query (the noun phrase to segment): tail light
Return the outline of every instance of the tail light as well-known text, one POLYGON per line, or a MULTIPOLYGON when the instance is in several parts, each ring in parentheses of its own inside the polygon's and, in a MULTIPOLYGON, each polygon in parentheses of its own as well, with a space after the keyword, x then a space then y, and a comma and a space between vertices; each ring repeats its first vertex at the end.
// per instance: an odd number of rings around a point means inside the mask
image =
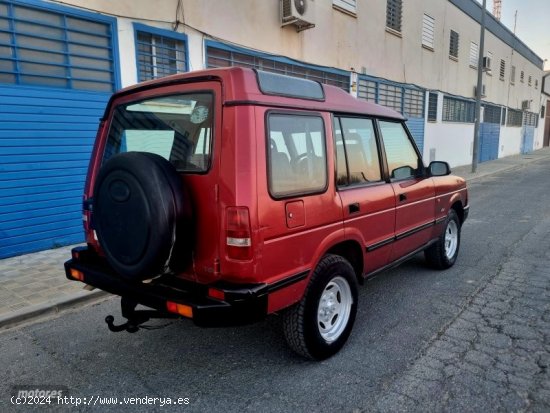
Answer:
POLYGON ((227 254, 228 258, 239 260, 248 260, 252 259, 252 248, 250 222, 249 211, 247 207, 230 207, 226 209, 226 236, 227 254))

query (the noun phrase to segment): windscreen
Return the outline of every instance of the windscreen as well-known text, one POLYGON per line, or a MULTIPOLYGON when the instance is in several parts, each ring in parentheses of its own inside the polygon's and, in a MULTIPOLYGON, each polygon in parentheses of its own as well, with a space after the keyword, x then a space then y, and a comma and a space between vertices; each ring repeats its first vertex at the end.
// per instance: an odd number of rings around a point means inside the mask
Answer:
POLYGON ((210 164, 212 140, 213 98, 212 93, 193 93, 159 97, 128 103, 116 107, 112 118, 107 142, 103 159, 104 163, 114 155, 125 152, 147 152, 159 155, 171 162, 178 171, 185 172, 204 172, 208 170, 210 164))

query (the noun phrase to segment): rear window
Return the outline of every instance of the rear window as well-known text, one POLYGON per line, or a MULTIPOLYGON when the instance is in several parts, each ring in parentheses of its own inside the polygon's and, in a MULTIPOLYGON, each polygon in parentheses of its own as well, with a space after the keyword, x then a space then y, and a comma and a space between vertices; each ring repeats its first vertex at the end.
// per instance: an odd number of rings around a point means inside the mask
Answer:
POLYGON ((277 198, 314 193, 324 191, 327 185, 327 165, 324 126, 322 118, 318 116, 282 114, 270 114, 268 120, 268 146, 269 186, 271 195, 277 198))
POLYGON ((116 154, 126 152, 145 152, 157 154, 171 162, 178 171, 185 172, 204 172, 208 170, 210 164, 212 140, 213 97, 212 93, 192 93, 167 96, 133 102, 115 107, 103 159, 103 163, 116 154))

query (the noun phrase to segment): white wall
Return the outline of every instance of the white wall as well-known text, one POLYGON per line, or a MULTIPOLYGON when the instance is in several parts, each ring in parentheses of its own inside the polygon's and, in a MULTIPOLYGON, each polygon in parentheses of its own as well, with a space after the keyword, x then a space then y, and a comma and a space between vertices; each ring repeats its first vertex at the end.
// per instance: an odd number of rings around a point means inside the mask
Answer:
POLYGON ((132 20, 123 18, 117 18, 118 32, 118 38, 120 58, 121 82, 123 88, 137 83, 137 69, 135 45, 133 24, 132 20))
POLYGON ((521 148, 522 134, 522 127, 501 127, 500 132, 498 158, 513 155, 519 153, 521 148))
POLYGON ((474 129, 474 124, 443 122, 445 123, 427 123, 425 128, 424 145, 426 157, 426 162, 430 161, 429 154, 432 148, 436 148, 435 160, 444 161, 448 162, 452 167, 470 164, 472 160, 472 149, 474 129))

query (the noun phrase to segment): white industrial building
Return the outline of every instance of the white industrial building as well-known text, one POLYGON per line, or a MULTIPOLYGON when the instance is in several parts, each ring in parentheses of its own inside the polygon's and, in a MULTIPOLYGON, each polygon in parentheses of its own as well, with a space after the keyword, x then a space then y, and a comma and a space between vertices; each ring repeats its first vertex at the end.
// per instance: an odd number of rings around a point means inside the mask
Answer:
MULTIPOLYGON (((0 258, 83 240, 80 219, 82 187, 97 124, 110 93, 137 82, 174 73, 231 65, 247 66, 314 79, 339 86, 362 99, 368 99, 395 109, 407 115, 409 127, 426 160, 446 160, 453 166, 471 163, 473 149, 474 93, 477 77, 481 6, 473 0, 116 0, 0 0, 0 258)), ((544 126, 546 98, 542 92, 543 60, 487 11, 483 80, 483 111, 480 139, 480 161, 534 150, 548 144, 544 126)))

